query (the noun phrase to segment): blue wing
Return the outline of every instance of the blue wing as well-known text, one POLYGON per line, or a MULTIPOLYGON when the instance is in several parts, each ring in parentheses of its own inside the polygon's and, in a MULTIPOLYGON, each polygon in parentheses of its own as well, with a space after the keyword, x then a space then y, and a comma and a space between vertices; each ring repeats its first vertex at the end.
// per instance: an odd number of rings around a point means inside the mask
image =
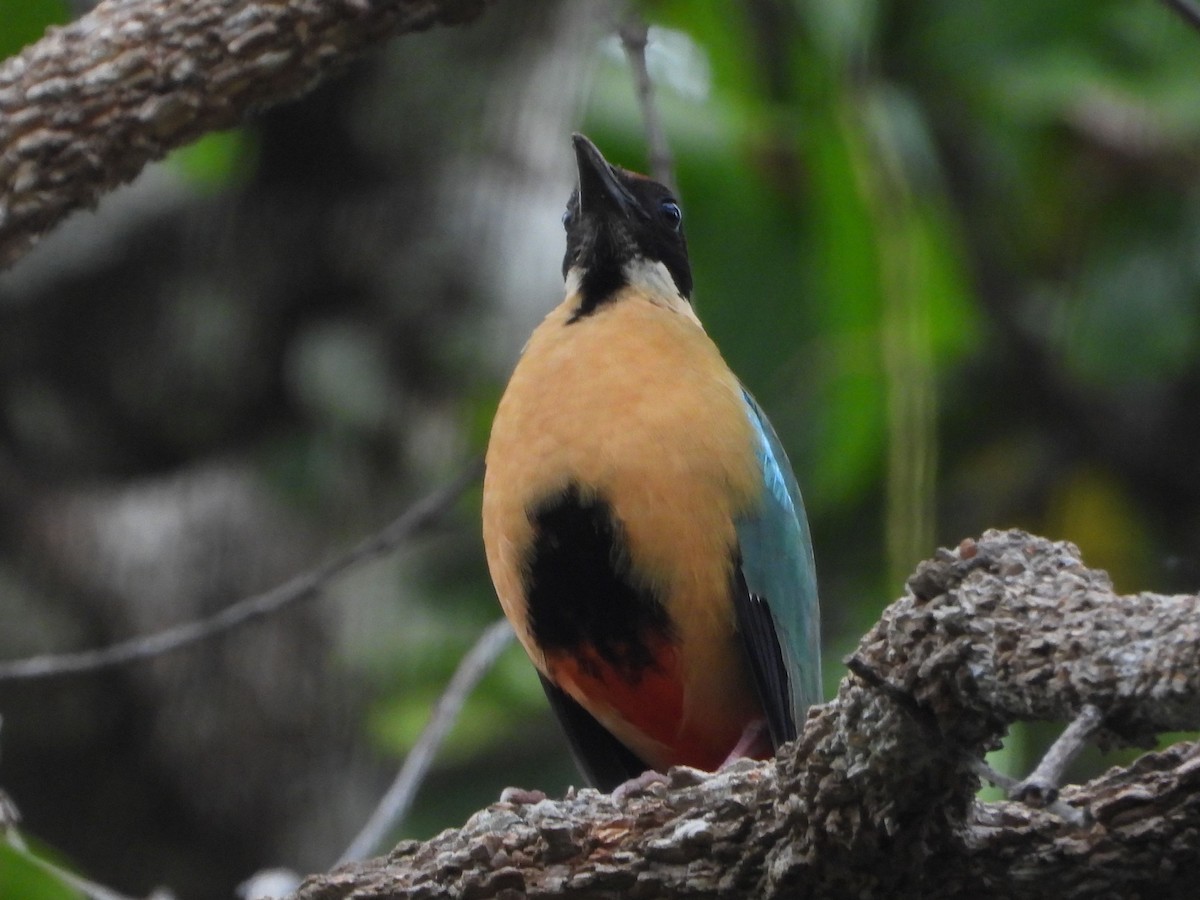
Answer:
POLYGON ((808 706, 821 701, 821 680, 818 599, 811 539, 799 487, 775 430, 751 395, 743 389, 747 412, 758 439, 757 453, 764 489, 758 505, 735 522, 740 554, 735 603, 751 666, 776 745, 794 738, 808 706))

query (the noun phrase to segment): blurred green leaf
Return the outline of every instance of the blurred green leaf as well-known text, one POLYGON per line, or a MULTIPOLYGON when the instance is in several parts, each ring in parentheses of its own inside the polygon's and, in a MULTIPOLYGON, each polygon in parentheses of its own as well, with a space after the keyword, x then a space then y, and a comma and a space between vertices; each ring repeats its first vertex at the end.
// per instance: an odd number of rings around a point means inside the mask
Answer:
POLYGON ((26 46, 40 39, 48 26, 67 22, 70 18, 68 4, 63 0, 7 0, 0 9, 0 59, 13 55, 26 46))
POLYGON ((813 514, 853 503, 881 473, 886 431, 883 372, 879 339, 880 317, 883 304, 879 250, 870 211, 860 184, 853 126, 833 108, 818 119, 814 116, 805 126, 806 157, 811 171, 811 214, 816 223, 809 248, 802 248, 817 276, 819 342, 808 347, 811 360, 803 374, 821 387, 813 408, 817 418, 812 487, 807 489, 813 514))
POLYGON ((1175 378, 1185 373, 1200 353, 1200 295, 1194 275, 1173 265, 1178 253, 1173 240, 1165 236, 1163 245, 1144 245, 1139 241, 1123 241, 1119 250, 1106 241, 1075 290, 1061 301, 1065 314, 1061 321, 1064 358, 1072 373, 1085 383, 1114 387, 1146 380, 1175 378))
POLYGON ((15 900, 80 900, 84 895, 67 885, 40 865, 32 851, 15 847, 4 841, 0 841, 0 898, 15 900))
POLYGON ((207 193, 228 188, 248 171, 254 152, 254 145, 248 133, 243 129, 233 129, 226 131, 209 133, 188 145, 174 150, 167 158, 168 164, 173 166, 199 191, 207 193))

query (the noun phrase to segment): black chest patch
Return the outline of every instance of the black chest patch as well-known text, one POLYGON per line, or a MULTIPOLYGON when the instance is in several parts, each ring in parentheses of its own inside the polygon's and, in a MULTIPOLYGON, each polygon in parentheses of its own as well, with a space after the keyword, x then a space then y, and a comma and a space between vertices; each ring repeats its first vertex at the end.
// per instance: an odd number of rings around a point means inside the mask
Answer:
POLYGON ((571 484, 561 493, 542 502, 528 512, 536 534, 529 556, 525 588, 533 637, 547 653, 570 651, 587 646, 631 683, 642 671, 656 663, 648 647, 673 636, 668 614, 653 590, 631 575, 624 530, 603 498, 585 498, 577 485, 571 484))

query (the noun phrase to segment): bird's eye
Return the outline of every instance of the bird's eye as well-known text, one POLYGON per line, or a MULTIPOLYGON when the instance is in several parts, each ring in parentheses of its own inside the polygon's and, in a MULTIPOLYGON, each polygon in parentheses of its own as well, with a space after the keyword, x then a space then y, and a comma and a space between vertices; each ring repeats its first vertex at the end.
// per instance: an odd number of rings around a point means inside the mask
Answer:
POLYGON ((572 213, 569 207, 564 210, 561 220, 564 228, 565 229, 569 228, 572 218, 572 213))
POLYGON ((660 213, 664 222, 669 225, 672 229, 677 231, 680 229, 682 221, 682 214, 680 206, 675 202, 671 200, 664 200, 660 207, 660 213))

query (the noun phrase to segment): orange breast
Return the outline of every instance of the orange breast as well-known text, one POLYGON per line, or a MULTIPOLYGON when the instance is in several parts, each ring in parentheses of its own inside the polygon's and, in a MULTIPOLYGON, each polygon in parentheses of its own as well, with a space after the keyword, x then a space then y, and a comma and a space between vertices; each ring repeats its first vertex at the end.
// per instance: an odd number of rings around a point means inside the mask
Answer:
POLYGON ((498 408, 489 443, 483 498, 483 531, 489 566, 501 604, 534 664, 643 761, 661 771, 678 764, 711 770, 719 766, 737 745, 746 726, 763 715, 750 680, 729 594, 736 519, 761 493, 754 450, 756 441, 740 386, 689 309, 681 313, 628 289, 597 314, 575 321, 570 297, 535 330, 498 408), (542 646, 535 633, 526 594, 530 550, 537 540, 531 509, 573 483, 607 502, 622 529, 629 566, 642 584, 654 586, 671 623, 670 636, 647 648, 655 663, 630 674, 607 663, 586 643, 566 649, 542 646))

